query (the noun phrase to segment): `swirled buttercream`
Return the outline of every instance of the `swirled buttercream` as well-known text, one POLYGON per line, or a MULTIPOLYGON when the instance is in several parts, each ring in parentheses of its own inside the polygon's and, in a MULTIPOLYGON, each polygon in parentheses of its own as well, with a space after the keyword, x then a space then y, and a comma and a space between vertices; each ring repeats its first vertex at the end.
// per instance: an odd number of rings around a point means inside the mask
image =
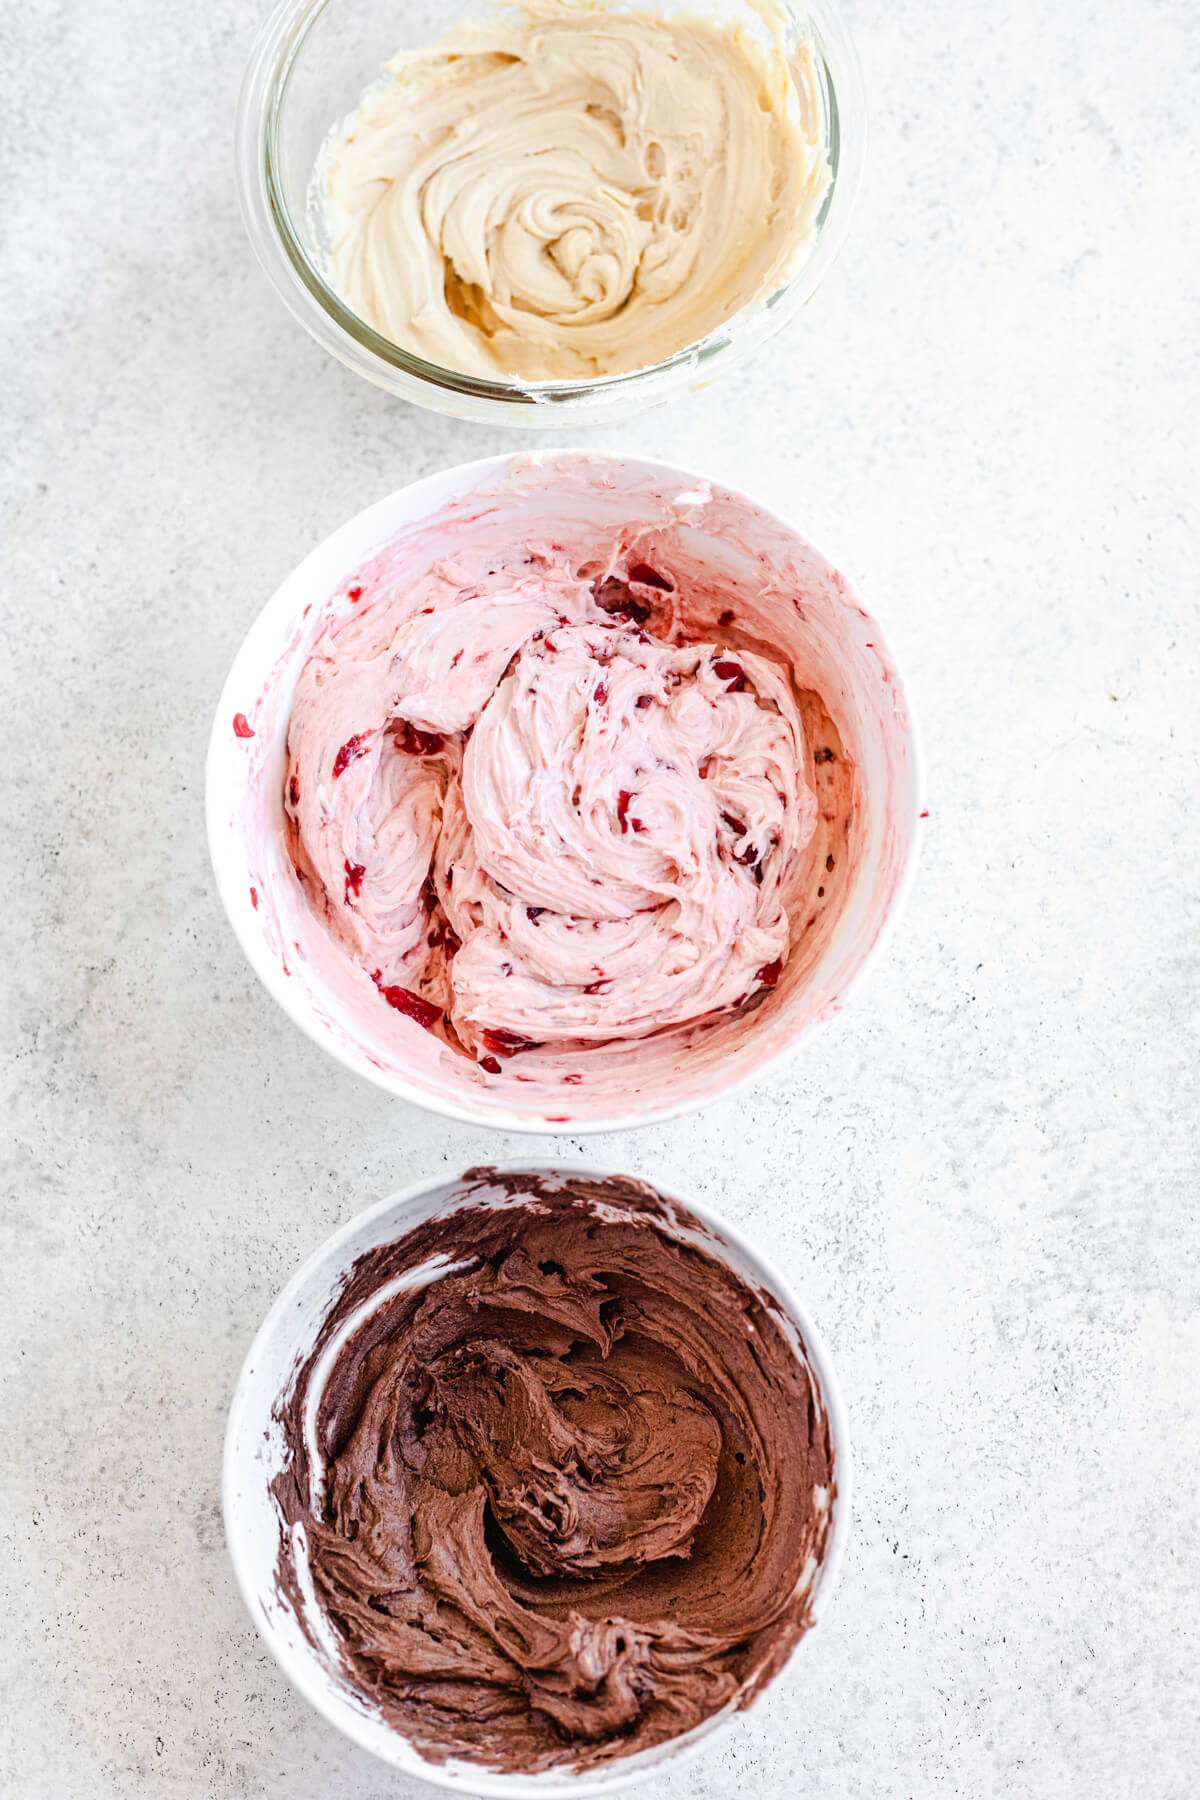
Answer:
POLYGON ((645 368, 693 344, 789 279, 808 251, 829 177, 815 74, 808 44, 788 45, 783 9, 765 0, 721 21, 680 12, 652 16, 574 0, 531 0, 519 9, 455 26, 433 46, 395 58, 388 82, 373 91, 329 145, 325 189, 335 285, 355 313, 394 343, 441 367, 481 377, 514 376, 530 381, 595 377, 645 368))
POLYGON ((664 543, 649 564, 635 541, 610 544, 607 563, 585 562, 555 544, 532 545, 512 556, 438 563, 334 618, 305 665, 291 706, 285 798, 294 862, 313 904, 389 1004, 439 1032, 496 1074, 501 1060, 535 1047, 579 1048, 629 1041, 746 1006, 775 986, 788 959, 806 890, 804 854, 819 816, 799 699, 786 666, 712 617, 712 595, 692 598, 664 543))
POLYGON ((362 1256, 350 1272, 278 1411, 288 1454, 273 1485, 283 1523, 277 1582, 316 1642, 306 1591, 323 1613, 344 1676, 385 1719, 434 1759, 456 1756, 515 1771, 607 1761, 679 1735, 724 1706, 751 1700, 811 1623, 811 1596, 829 1541, 835 1475, 828 1423, 817 1380, 772 1303, 735 1274, 711 1244, 678 1241, 662 1198, 632 1181, 577 1178, 561 1190, 530 1176, 476 1173, 509 1190, 509 1205, 471 1204, 362 1256))

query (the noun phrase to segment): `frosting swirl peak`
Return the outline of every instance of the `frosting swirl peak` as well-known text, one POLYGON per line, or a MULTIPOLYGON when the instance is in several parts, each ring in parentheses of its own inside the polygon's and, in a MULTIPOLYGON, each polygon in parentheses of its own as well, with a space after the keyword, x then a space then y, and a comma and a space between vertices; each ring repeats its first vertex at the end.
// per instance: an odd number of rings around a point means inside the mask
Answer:
POLYGON ((592 377, 643 368, 685 348, 782 283, 805 257, 828 180, 814 70, 807 47, 788 48, 782 7, 760 0, 733 24, 682 13, 654 16, 565 0, 530 0, 517 12, 457 25, 432 47, 395 58, 389 83, 373 93, 330 145, 327 196, 336 285, 353 310, 393 342, 440 366, 475 375, 542 379, 592 377))
POLYGON ((477 1174, 509 1191, 505 1205, 469 1202, 358 1260, 279 1410, 289 1452, 274 1486, 284 1525, 277 1580, 303 1620, 308 1583, 333 1630, 346 1674, 429 1757, 457 1756, 519 1771, 594 1762, 637 1751, 687 1730, 731 1700, 752 1699, 810 1623, 809 1601, 828 1538, 834 1475, 827 1420, 815 1377, 769 1303, 713 1252, 678 1239, 658 1195, 620 1177, 555 1187, 534 1176, 477 1174), (428 1286, 403 1282, 436 1256, 452 1265, 428 1286))

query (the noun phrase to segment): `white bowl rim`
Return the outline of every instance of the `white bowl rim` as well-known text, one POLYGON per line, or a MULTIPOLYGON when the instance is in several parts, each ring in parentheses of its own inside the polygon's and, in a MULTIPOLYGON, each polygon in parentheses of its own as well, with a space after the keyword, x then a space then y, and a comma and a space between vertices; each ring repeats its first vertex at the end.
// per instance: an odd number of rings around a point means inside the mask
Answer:
MULTIPOLYGON (((246 958, 271 996, 312 1041, 353 1073, 412 1105, 459 1122, 540 1136, 587 1136, 667 1122, 713 1102, 712 1094, 671 1100, 631 1113, 595 1118, 538 1119, 510 1106, 473 1104, 431 1091, 355 1053, 321 1027, 261 935, 244 928, 242 909, 235 899, 246 886, 240 874, 236 882, 223 848, 229 831, 220 813, 227 789, 218 789, 217 764, 226 744, 229 718, 255 664, 248 652, 268 621, 284 621, 304 611, 291 600, 292 588, 303 589, 317 564, 333 558, 339 546, 358 542, 376 522, 383 526, 399 500, 452 481, 454 495, 469 492, 517 461, 545 465, 578 460, 614 464, 708 487, 743 503, 785 531, 832 570, 841 568, 786 517, 724 480, 656 458, 613 450, 571 445, 544 449, 508 451, 430 472, 364 508, 310 550, 284 578, 252 622, 239 647, 222 688, 210 735, 205 774, 206 822, 211 864, 226 917, 246 958)), ((896 691, 903 702, 912 769, 912 809, 904 862, 870 944, 837 994, 839 1012, 891 940, 915 881, 926 803, 925 757, 909 683, 873 610, 864 608, 855 583, 847 581, 847 592, 870 619, 877 646, 894 675, 896 691)), ((828 1008, 782 1045, 731 1080, 720 1096, 725 1099, 761 1079, 797 1053, 801 1045, 833 1016, 828 1008)), ((364 553, 346 551, 347 563, 364 553)), ((273 640, 281 643, 284 633, 273 629, 273 640)))
MULTIPOLYGON (((531 1800, 580 1800, 628 1786, 689 1761, 729 1731, 787 1671, 825 1613, 838 1580, 851 1529, 853 1490, 853 1464, 847 1416, 838 1380, 824 1338, 789 1283, 742 1229, 706 1202, 690 1198, 655 1173, 623 1177, 642 1182, 695 1217, 718 1241, 739 1253, 756 1273, 752 1278, 778 1301, 799 1333, 825 1408, 835 1473, 830 1530, 813 1600, 811 1626, 797 1640, 787 1658, 744 1709, 720 1712, 662 1748, 679 1747, 647 1769, 622 1773, 619 1762, 573 1773, 549 1770, 538 1777, 471 1767, 471 1790, 464 1789, 459 1763, 452 1774, 429 1762, 399 1731, 393 1734, 421 1765, 387 1761, 389 1766, 434 1785, 486 1800, 521 1800, 521 1782, 531 1800)), ((274 1300, 258 1329, 242 1363, 229 1407, 222 1454, 222 1509, 227 1547, 240 1597, 258 1634, 289 1681, 329 1724, 381 1762, 354 1710, 337 1708, 330 1696, 336 1692, 307 1659, 295 1662, 259 1616, 258 1594, 239 1534, 235 1529, 236 1438, 242 1412, 246 1411, 255 1362, 296 1299, 324 1267, 340 1274, 347 1246, 384 1216, 414 1205, 448 1183, 464 1186, 467 1170, 457 1175, 444 1173, 410 1183, 344 1222, 305 1259, 274 1300)), ((542 1176, 560 1179, 608 1179, 620 1171, 587 1162, 555 1162, 530 1159, 481 1164, 481 1174, 542 1176)))

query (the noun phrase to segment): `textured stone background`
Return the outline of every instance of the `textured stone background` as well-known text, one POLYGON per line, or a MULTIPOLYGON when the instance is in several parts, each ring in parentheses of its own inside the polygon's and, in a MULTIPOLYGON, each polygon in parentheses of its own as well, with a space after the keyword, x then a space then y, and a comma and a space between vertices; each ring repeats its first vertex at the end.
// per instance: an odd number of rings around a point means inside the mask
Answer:
MULTIPOLYGON (((850 0, 874 110, 868 177, 847 250, 805 317, 742 378, 590 439, 672 457, 748 486, 842 559, 883 617, 911 679, 927 738, 932 816, 920 879, 901 933, 865 991, 788 1070, 698 1119, 552 1150, 688 1183, 771 1246, 827 1334, 846 1389, 859 1464, 855 1536, 834 1610, 784 1681, 710 1758, 658 1787, 665 1800, 941 1795, 1191 1796, 1200 1744, 1197 1161, 1200 956, 1195 499, 1200 405, 1196 284, 1200 14, 1190 0, 942 6, 850 0)), ((230 153, 236 86, 261 12, 257 0, 14 0, 0 12, 4 360, 2 462, 5 1203, 0 1251, 3 1679, 0 1789, 22 1800, 398 1799, 416 1791, 343 1743, 290 1692, 243 1615, 224 1551, 217 1483, 224 1411, 253 1328, 296 1262, 353 1211, 409 1178, 547 1147, 434 1120, 352 1080, 285 1021, 251 977, 217 907, 202 837, 202 755, 221 678, 252 616, 306 549, 364 504, 417 475, 515 442, 391 403, 328 361, 285 316, 254 265, 236 213, 230 153)))

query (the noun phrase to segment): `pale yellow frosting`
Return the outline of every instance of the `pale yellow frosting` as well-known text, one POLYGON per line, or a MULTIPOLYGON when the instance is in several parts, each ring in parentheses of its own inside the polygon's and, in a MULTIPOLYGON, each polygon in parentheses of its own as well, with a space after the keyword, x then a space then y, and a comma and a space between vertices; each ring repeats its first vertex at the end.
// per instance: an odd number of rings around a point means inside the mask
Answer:
POLYGON ((644 368, 702 339, 750 303, 778 289, 806 256, 829 177, 811 53, 803 42, 788 48, 775 0, 761 0, 735 23, 684 13, 652 15, 570 0, 534 0, 517 11, 456 26, 432 47, 395 58, 388 86, 371 93, 332 147, 327 191, 337 287, 353 311, 394 343, 444 368, 485 377, 514 376, 531 381, 596 377, 644 368))

